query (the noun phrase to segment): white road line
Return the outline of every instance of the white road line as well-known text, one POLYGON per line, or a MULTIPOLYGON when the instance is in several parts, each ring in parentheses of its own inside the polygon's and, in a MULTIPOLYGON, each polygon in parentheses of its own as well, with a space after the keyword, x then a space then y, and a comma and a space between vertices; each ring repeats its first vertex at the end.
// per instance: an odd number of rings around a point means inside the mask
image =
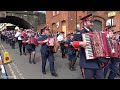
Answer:
POLYGON ((12 63, 19 75, 20 75, 21 79, 25 79, 22 74, 21 72, 20 74, 20 72, 16 65, 14 64, 16 63, 12 63))
POLYGON ((13 77, 15 78, 13 79, 17 79, 17 78, 10 64, 8 64, 8 66, 11 72, 13 77))
MULTIPOLYGON (((17 78, 10 64, 7 64, 13 77, 14 79, 18 79, 17 78)), ((6 51, 3 45, 1 43, 1 45, 4 50, 4 52, 2 49, 3 55, 5 50, 6 51)))
POLYGON ((1 42, 1 45, 4 50, 5 52, 6 50, 2 44, 1 42))
MULTIPOLYGON (((8 66, 11 72, 14 79, 16 79, 16 76, 12 68, 11 69, 11 65, 8 64, 8 66)), ((3 54, 5 53, 3 52, 5 51, 1 50, 3 54)), ((4 70, 5 70, 5 69, 4 68, 4 70)), ((5 75, 5 74, 4 73, 4 75, 5 75)), ((7 77, 8 77, 8 76, 7 75, 7 77)))

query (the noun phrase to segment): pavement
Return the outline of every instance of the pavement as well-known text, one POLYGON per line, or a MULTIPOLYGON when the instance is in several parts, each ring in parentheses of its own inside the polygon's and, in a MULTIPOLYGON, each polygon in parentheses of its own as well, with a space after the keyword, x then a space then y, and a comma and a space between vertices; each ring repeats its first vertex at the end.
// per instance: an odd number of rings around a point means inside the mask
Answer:
POLYGON ((46 75, 43 75, 41 71, 42 71, 41 66, 42 68, 40 58, 40 47, 39 45, 36 49, 36 57, 35 55, 36 64, 29 64, 28 55, 25 56, 25 55, 20 56, 18 45, 16 42, 16 46, 15 49, 13 49, 9 46, 10 45, 5 43, 7 42, 2 42, 1 47, 4 49, 0 52, 2 52, 2 56, 3 58, 3 54, 6 50, 9 54, 10 56, 10 59, 12 62, 5 65, 4 64, 5 70, 7 74, 8 79, 83 79, 81 73, 81 71, 79 65, 79 58, 77 61, 75 67, 76 67, 76 71, 70 71, 68 67, 68 61, 67 59, 63 59, 61 58, 61 54, 59 50, 56 54, 55 52, 55 68, 56 72, 58 75, 58 77, 55 77, 51 75, 49 67, 49 62, 47 62, 46 67, 46 75))

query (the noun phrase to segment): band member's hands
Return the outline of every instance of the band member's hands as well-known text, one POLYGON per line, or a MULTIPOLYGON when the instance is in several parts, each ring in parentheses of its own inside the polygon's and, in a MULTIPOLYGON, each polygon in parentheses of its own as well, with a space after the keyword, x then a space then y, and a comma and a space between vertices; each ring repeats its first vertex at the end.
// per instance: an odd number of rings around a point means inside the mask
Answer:
POLYGON ((87 43, 85 42, 80 42, 79 45, 84 48, 86 47, 87 43))
POLYGON ((113 45, 116 41, 114 40, 112 40, 113 45))
POLYGON ((43 41, 45 42, 43 43, 46 43, 50 40, 47 39, 43 41))

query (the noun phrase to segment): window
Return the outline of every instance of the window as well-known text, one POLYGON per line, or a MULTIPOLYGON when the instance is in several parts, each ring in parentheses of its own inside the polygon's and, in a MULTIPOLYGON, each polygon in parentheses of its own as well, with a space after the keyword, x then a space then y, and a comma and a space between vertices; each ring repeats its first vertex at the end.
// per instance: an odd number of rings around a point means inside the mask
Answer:
POLYGON ((52 30, 56 30, 56 24, 54 23, 52 23, 52 30))
POLYGON ((57 14, 59 14, 59 11, 56 11, 57 14))
POLYGON ((106 26, 113 26, 113 19, 108 19, 106 22, 106 26))
POLYGON ((52 11, 52 16, 55 16, 59 14, 59 11, 52 11))
POLYGON ((55 16, 55 11, 51 12, 53 13, 53 16, 55 16))
POLYGON ((102 31, 102 22, 98 20, 96 20, 95 19, 94 24, 92 28, 93 30, 102 31))

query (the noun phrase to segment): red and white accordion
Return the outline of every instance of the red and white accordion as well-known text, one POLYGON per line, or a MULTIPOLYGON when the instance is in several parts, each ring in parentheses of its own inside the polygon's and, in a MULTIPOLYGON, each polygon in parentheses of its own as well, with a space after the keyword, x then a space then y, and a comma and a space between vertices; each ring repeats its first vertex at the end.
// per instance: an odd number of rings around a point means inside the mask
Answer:
POLYGON ((86 48, 85 49, 86 58, 87 60, 91 60, 97 58, 102 58, 100 57, 104 58, 117 57, 119 56, 115 55, 119 52, 115 51, 113 55, 112 53, 113 47, 114 47, 110 40, 109 38, 108 40, 106 33, 105 32, 101 32, 95 31, 96 32, 86 33, 82 34, 83 42, 84 40, 87 44, 86 48))
POLYGON ((55 39, 53 38, 48 38, 48 41, 47 46, 54 46, 55 39))
POLYGON ((38 45, 37 38, 33 37, 29 37, 28 40, 28 44, 34 44, 36 47, 38 45))
POLYGON ((116 58, 120 58, 120 44, 119 43, 115 41, 113 44, 113 49, 111 55, 112 53, 112 57, 116 58))
POLYGON ((21 35, 21 36, 26 37, 27 37, 27 34, 24 30, 21 35))

